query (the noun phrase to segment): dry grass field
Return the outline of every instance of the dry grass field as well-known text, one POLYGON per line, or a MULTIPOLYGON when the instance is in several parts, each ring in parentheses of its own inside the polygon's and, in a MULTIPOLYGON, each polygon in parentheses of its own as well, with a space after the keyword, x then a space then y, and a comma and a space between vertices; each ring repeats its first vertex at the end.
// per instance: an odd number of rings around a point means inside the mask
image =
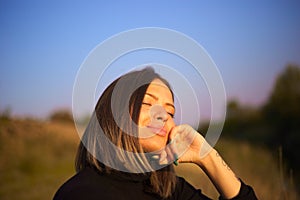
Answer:
MULTIPOLYGON (((59 186, 68 178, 74 174, 74 159, 79 138, 73 124, 54 122, 41 122, 33 120, 10 119, 0 119, 0 200, 32 200, 51 199, 59 186)), ((297 199, 296 194, 293 190, 288 177, 279 170, 279 165, 276 158, 277 153, 272 154, 263 148, 254 147, 246 143, 240 143, 221 139, 216 147, 239 177, 254 187, 259 199, 281 200, 284 199, 297 199)), ((183 176, 193 184, 196 188, 201 188, 204 193, 217 200, 218 195, 216 191, 202 171, 193 165, 187 164, 179 164, 176 170, 179 175, 183 176)))

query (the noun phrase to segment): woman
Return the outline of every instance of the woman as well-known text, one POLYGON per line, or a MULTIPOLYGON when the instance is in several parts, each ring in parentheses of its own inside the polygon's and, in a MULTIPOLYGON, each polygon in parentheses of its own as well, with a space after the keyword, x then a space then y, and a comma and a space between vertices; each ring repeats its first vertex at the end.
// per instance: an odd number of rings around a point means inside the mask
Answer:
POLYGON ((186 162, 190 162, 199 166, 208 176, 220 194, 220 199, 257 199, 252 188, 243 183, 228 167, 224 166, 224 162, 218 153, 206 143, 204 138, 188 125, 175 125, 173 118, 175 111, 173 93, 168 83, 150 68, 129 73, 119 78, 109 85, 100 98, 79 146, 76 161, 76 174, 60 187, 54 197, 55 200, 62 199, 190 199, 210 199, 194 188, 182 178, 176 176, 172 163, 176 164, 186 162))

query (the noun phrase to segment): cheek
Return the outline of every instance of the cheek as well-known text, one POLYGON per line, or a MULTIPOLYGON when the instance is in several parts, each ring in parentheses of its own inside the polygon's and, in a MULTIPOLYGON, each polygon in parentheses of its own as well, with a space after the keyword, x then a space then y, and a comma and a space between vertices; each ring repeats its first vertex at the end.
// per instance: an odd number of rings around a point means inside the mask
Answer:
POLYGON ((176 125, 173 118, 172 118, 168 119, 168 120, 166 124, 168 131, 170 131, 175 125, 176 127, 176 125))
POLYGON ((141 110, 138 122, 138 126, 142 126, 142 127, 147 125, 149 124, 151 120, 150 121, 149 111, 145 111, 141 110))

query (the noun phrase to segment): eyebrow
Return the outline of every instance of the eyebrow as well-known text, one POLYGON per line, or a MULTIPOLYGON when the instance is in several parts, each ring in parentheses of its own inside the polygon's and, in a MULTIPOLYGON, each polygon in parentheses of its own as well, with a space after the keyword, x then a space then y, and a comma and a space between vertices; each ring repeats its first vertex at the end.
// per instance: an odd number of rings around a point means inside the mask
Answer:
MULTIPOLYGON (((145 94, 155 99, 156 100, 158 100, 158 96, 157 98, 155 95, 148 93, 145 94)), ((172 107, 175 109, 175 106, 171 103, 166 103, 164 104, 172 107)))

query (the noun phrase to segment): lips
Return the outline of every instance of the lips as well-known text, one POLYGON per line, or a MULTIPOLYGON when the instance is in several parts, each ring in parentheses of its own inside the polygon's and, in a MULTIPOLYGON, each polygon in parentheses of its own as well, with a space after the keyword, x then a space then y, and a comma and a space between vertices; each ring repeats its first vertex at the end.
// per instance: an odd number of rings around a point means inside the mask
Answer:
POLYGON ((160 136, 164 136, 163 137, 167 135, 167 131, 162 127, 148 126, 146 127, 156 134, 160 136))

